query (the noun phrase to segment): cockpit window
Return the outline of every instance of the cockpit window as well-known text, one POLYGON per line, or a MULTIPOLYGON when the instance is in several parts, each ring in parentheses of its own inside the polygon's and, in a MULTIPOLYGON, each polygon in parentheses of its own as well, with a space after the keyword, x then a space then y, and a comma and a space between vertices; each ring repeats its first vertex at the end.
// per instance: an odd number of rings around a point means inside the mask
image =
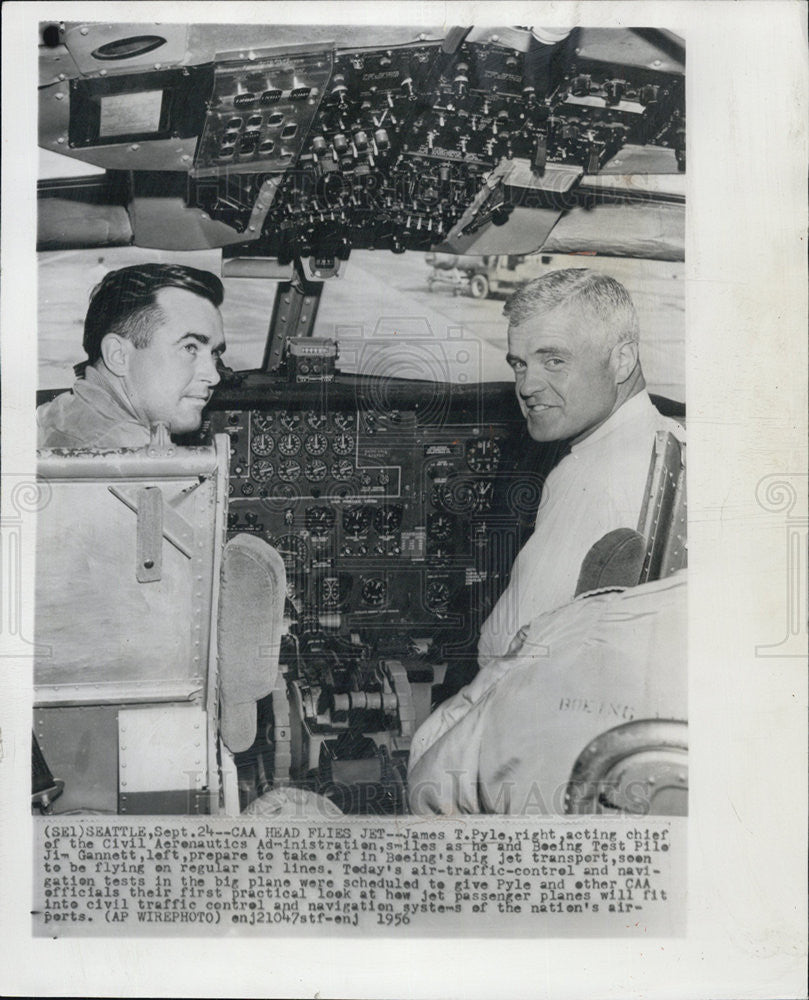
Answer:
MULTIPOLYGON (((512 373, 505 359, 507 320, 503 313, 504 300, 523 283, 549 270, 582 265, 614 276, 628 288, 639 313, 644 368, 651 391, 676 399, 684 399, 684 298, 683 263, 677 262, 561 255, 490 255, 482 257, 410 252, 395 256, 388 253, 356 250, 337 276, 326 280, 313 334, 339 342, 338 370, 348 374, 380 375, 429 382, 476 383, 512 380, 512 373)), ((39 254, 39 389, 65 388, 72 383, 72 366, 83 359, 82 326, 90 292, 109 270, 145 261, 184 263, 219 273, 220 251, 171 252, 129 247, 39 254)), ((228 347, 223 360, 233 370, 255 370, 261 365, 278 282, 269 279, 226 277, 222 310, 228 347)))

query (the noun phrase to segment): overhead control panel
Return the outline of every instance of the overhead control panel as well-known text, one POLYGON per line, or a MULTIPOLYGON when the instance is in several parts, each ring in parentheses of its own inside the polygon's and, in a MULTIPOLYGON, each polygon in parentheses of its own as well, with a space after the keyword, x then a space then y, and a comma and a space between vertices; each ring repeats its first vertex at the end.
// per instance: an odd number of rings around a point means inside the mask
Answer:
MULTIPOLYGON (((218 26, 210 26, 205 45, 196 44, 179 54, 175 38, 156 48, 160 26, 121 27, 85 27, 94 49, 76 25, 62 30, 58 56, 45 53, 40 102, 40 145, 132 177, 129 198, 134 242, 139 245, 230 246, 230 255, 315 259, 328 274, 357 247, 402 251, 456 248, 483 227, 506 225, 515 209, 548 209, 542 225, 525 224, 533 245, 515 249, 532 253, 565 207, 592 203, 592 192, 575 193, 583 178, 601 173, 621 151, 631 147, 633 169, 683 171, 685 164, 685 109, 682 42, 642 36, 640 53, 631 29, 573 30, 557 40, 543 41, 530 29, 452 29, 406 43, 362 45, 363 29, 357 27, 357 45, 318 40, 273 46, 270 30, 257 27, 255 42, 237 50, 216 47, 218 26), (72 45, 82 69, 69 61, 72 45), (171 53, 172 64, 161 61, 161 52, 171 53), (60 58, 65 71, 53 76, 60 58), (622 64, 621 52, 636 53, 622 64)), ((291 32, 305 40, 307 28, 291 32)), ((222 25, 222 39, 232 41, 222 25)))
POLYGON ((236 56, 218 58, 214 72, 213 92, 207 104, 207 112, 193 168, 194 177, 216 176, 223 167, 230 172, 282 171, 295 163, 331 73, 332 55, 331 50, 313 51, 307 46, 298 51, 290 50, 254 53, 248 58, 236 56))

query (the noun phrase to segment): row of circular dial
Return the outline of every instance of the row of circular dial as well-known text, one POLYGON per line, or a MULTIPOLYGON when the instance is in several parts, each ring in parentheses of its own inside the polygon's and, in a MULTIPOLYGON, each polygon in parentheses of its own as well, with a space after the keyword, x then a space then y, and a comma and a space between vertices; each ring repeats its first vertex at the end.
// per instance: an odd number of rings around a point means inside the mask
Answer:
MULTIPOLYGON (((402 527, 403 509, 398 503, 374 507, 363 504, 343 508, 342 525, 346 538, 358 538, 368 532, 372 526, 381 538, 390 537, 402 527)), ((304 521, 306 530, 314 536, 325 536, 336 525, 337 511, 332 505, 318 505, 309 507, 305 510, 304 521)), ((455 527, 455 522, 453 518, 440 514, 430 514, 427 520, 427 537, 439 541, 450 539, 455 527)), ((297 536, 283 536, 288 540, 297 536)))
MULTIPOLYGON (((315 593, 318 605, 325 610, 334 610, 344 606, 348 603, 353 587, 353 579, 351 574, 341 573, 335 576, 328 576, 318 579, 315 593)), ((360 598, 363 604, 370 607, 379 607, 386 602, 388 595, 388 583, 384 578, 377 576, 362 576, 360 580, 360 598)), ((427 608, 432 611, 440 611, 447 607, 451 594, 449 582, 439 579, 427 580, 424 595, 424 601, 427 608)))
POLYGON ((303 463, 296 458, 287 458, 280 461, 277 467, 270 459, 260 458, 253 461, 251 471, 253 479, 260 483, 266 483, 277 474, 278 478, 287 483, 295 482, 303 475, 311 482, 321 482, 331 473, 332 478, 340 482, 348 481, 355 472, 354 464, 349 459, 343 459, 330 465, 320 458, 307 460, 303 463))
MULTIPOLYGON (((329 439, 324 431, 328 424, 328 414, 311 411, 304 414, 296 412, 284 411, 277 415, 270 413, 255 413, 252 418, 253 432, 251 443, 251 452, 260 457, 265 457, 273 453, 276 448, 280 454, 289 457, 300 453, 301 448, 311 456, 322 456, 329 450, 329 439), (304 436, 296 431, 303 430, 304 425, 312 431, 304 436), (269 433, 275 425, 276 434, 269 433)), ((499 465, 501 450, 497 440, 490 438, 476 438, 468 441, 465 450, 466 463, 472 471, 483 473, 495 471, 499 465)), ((343 456, 351 454, 354 449, 355 439, 349 431, 354 431, 356 424, 355 414, 336 411, 331 418, 338 432, 331 441, 331 449, 337 455, 343 456)))
MULTIPOLYGON (((325 609, 333 610, 346 604, 350 597, 353 581, 349 575, 342 574, 338 577, 325 577, 319 581, 317 591, 318 603, 325 609)), ((388 593, 387 581, 380 577, 367 577, 361 579, 360 596, 363 603, 369 606, 379 606, 385 603, 388 593)), ((428 580, 425 588, 424 599, 427 608, 432 611, 439 611, 447 607, 451 594, 449 583, 443 580, 428 580)))
MULTIPOLYGON (((325 433, 313 432, 304 438, 294 431, 285 431, 277 437, 267 432, 254 433, 250 446, 254 455, 261 457, 269 456, 277 448, 279 454, 289 457, 300 453, 302 445, 305 452, 312 456, 322 456, 329 450, 329 439, 325 433)), ((334 436, 331 441, 331 449, 335 455, 342 456, 350 455, 354 449, 355 440, 352 434, 342 431, 334 436)))
MULTIPOLYGON (((257 412, 252 414, 252 425, 254 433, 266 431, 276 426, 288 431, 292 431, 305 426, 314 430, 322 430, 329 425, 329 414, 315 411, 300 412, 294 411, 281 411, 277 413, 271 412, 257 412)), ((337 411, 331 415, 333 425, 339 430, 346 431, 355 429, 356 423, 356 413, 337 411)))
MULTIPOLYGON (((372 525, 380 537, 389 537, 401 527, 403 514, 403 507, 397 504, 389 504, 380 506, 358 505, 344 508, 342 521, 344 533, 349 537, 356 537, 368 531, 372 525)), ((305 514, 305 527, 314 535, 324 535, 335 525, 337 513, 336 509, 329 505, 307 507, 305 514)))

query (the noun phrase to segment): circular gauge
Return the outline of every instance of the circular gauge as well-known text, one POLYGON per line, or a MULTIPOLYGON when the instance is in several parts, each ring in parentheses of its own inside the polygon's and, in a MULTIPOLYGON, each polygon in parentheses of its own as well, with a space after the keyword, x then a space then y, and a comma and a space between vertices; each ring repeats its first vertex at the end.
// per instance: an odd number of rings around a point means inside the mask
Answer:
POLYGON ((270 429, 274 423, 274 415, 271 413, 254 413, 252 416, 252 425, 254 433, 263 433, 270 429))
POLYGON ((267 459, 263 458, 252 462, 252 477, 258 482, 265 483, 273 477, 275 471, 273 463, 267 459))
POLYGON ((280 422, 283 427, 288 430, 293 430, 301 423, 301 415, 296 412, 291 412, 285 411, 280 414, 280 422))
POLYGON ((328 473, 328 469, 326 463, 319 459, 313 459, 306 462, 304 469, 304 473, 307 480, 311 482, 320 482, 325 479, 328 473))
POLYGON ((323 455, 326 451, 328 447, 328 440, 325 434, 321 433, 315 433, 308 436, 305 440, 304 445, 305 449, 310 455, 317 456, 323 455))
POLYGON ((499 443, 492 439, 477 439, 466 442, 466 458, 469 468, 476 472, 483 473, 495 471, 499 462, 501 451, 499 443))
POLYGON ((278 449, 281 454, 288 456, 296 455, 299 451, 301 446, 301 439, 299 435, 290 432, 281 436, 278 442, 278 449))
POLYGON ((453 513, 467 513, 474 509, 476 500, 475 483, 471 478, 453 477, 445 483, 438 484, 437 491, 438 503, 433 505, 453 513))
POLYGON ((394 532, 401 526, 403 511, 401 506, 397 505, 385 505, 377 508, 374 514, 373 521, 376 530, 381 536, 390 535, 394 532))
POLYGON ((430 580, 426 585, 425 599, 426 607, 432 611, 441 610, 447 607, 450 597, 450 589, 448 583, 442 580, 430 580))
POLYGON ((331 473, 334 479, 340 481, 344 481, 350 478, 354 471, 353 463, 347 459, 342 459, 331 466, 331 473))
POLYGON ((333 452, 338 455, 348 455, 353 451, 354 445, 354 439, 352 435, 343 432, 336 435, 332 443, 333 452))
POLYGON ((278 475, 283 481, 289 483, 294 482, 300 477, 301 471, 301 466, 300 462, 294 459, 285 459, 279 464, 278 475))
POLYGON ((371 606, 377 607, 384 604, 387 594, 387 586, 384 580, 376 577, 372 577, 365 580, 362 585, 361 590, 361 596, 364 603, 371 606))
POLYGON ((328 421, 328 417, 326 413, 308 412, 305 418, 306 424, 312 429, 317 430, 325 427, 328 421))
POLYGON ((364 505, 358 505, 344 508, 342 521, 344 531, 346 535, 356 537, 368 531, 371 525, 373 517, 373 513, 372 508, 364 505))
POLYGON ((251 449, 254 454, 258 456, 266 456, 272 453, 275 446, 275 442, 273 438, 270 434, 262 432, 263 433, 254 434, 251 441, 251 449))
POLYGON ((308 552, 308 548, 306 542, 298 536, 293 534, 287 534, 274 539, 272 544, 282 558, 285 566, 288 569, 298 566, 305 562, 308 552))
POLYGON ((334 525, 336 520, 336 512, 333 507, 326 505, 307 507, 305 514, 305 526, 307 530, 314 535, 324 535, 328 533, 334 525))
POLYGON ((477 480, 474 485, 475 498, 474 507, 475 511, 480 512, 484 512, 490 510, 492 502, 493 492, 493 480, 477 480))
POLYGON ((333 419, 335 425, 339 430, 344 431, 353 430, 355 426, 355 413, 350 413, 338 412, 334 414, 333 419))
POLYGON ((448 517, 441 514, 431 514, 427 520, 427 536, 433 541, 446 541, 451 538, 453 531, 453 521, 448 517))

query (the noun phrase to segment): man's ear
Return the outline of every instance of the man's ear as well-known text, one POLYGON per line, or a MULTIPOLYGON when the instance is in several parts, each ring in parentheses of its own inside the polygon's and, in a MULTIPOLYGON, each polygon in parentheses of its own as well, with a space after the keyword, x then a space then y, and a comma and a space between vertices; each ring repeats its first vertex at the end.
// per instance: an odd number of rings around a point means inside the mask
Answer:
POLYGON ((639 355, 638 343, 633 341, 624 341, 613 347, 612 358, 616 379, 616 384, 621 384, 629 378, 637 366, 639 355))
POLYGON ((101 341, 101 354, 105 364, 112 373, 118 376, 123 376, 128 372, 131 353, 135 348, 131 340, 118 334, 108 333, 101 341))

